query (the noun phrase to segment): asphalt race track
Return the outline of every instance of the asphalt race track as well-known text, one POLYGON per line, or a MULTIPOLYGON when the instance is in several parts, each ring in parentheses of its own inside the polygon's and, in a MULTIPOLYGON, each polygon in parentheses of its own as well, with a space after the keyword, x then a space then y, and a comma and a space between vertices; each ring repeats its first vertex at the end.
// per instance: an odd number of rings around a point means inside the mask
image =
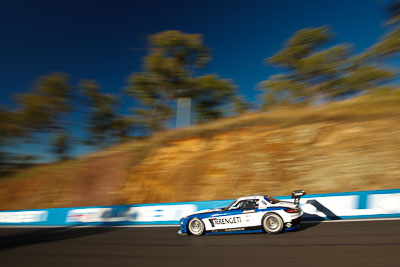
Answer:
POLYGON ((390 221, 339 222, 313 224, 305 224, 303 230, 276 235, 262 234, 237 234, 213 235, 197 237, 191 236, 180 236, 176 234, 177 227, 151 228, 109 228, 105 227, 57 228, 0 228, 0 267, 13 266, 49 266, 53 267, 74 266, 207 266, 231 267, 237 266, 400 266, 400 220, 390 221))

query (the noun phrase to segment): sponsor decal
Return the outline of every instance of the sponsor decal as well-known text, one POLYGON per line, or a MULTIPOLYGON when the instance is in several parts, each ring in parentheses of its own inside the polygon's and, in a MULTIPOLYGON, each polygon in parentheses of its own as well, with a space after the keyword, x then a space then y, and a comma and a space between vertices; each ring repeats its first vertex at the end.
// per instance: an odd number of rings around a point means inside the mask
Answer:
POLYGON ((28 211, 8 212, 0 212, 0 223, 25 223, 42 222, 47 220, 48 212, 44 210, 40 211, 28 211))
POLYGON ((396 214, 400 213, 400 193, 386 194, 373 194, 363 193, 359 195, 336 196, 309 198, 300 199, 302 203, 301 208, 305 213, 304 218, 316 216, 325 217, 329 219, 340 219, 341 216, 365 216, 383 214, 396 214))
POLYGON ((400 213, 400 196, 399 192, 394 194, 375 194, 369 195, 369 207, 374 213, 381 214, 385 214, 400 213))
POLYGON ((226 232, 237 231, 243 231, 246 229, 244 228, 231 228, 229 229, 225 229, 226 232))
POLYGON ((233 224, 241 223, 241 217, 237 216, 237 217, 217 218, 215 218, 209 219, 210 223, 213 226, 211 227, 215 227, 215 225, 233 224))
POLYGON ((254 226, 250 227, 244 227, 234 228, 220 229, 216 229, 207 231, 207 233, 215 233, 228 232, 245 231, 258 231, 262 232, 262 227, 260 226, 254 226))
POLYGON ((230 232, 239 231, 243 231, 247 229, 243 227, 241 228, 231 228, 219 230, 214 230, 210 231, 213 233, 224 232, 230 232))
MULTIPOLYGON (((111 211, 111 208, 89 208, 87 209, 75 209, 71 210, 68 212, 66 222, 71 223, 78 223, 97 222, 101 222, 105 221, 105 215, 111 211)), ((125 218, 121 219, 125 221, 125 218)))
POLYGON ((300 202, 300 206, 302 210, 307 214, 303 215, 306 217, 311 215, 316 216, 323 217, 327 217, 332 219, 336 219, 340 216, 352 215, 357 212, 358 200, 358 195, 349 195, 347 196, 331 196, 325 197, 305 198, 301 198, 300 202))
POLYGON ((190 204, 185 204, 183 205, 170 205, 148 206, 129 207, 121 208, 114 207, 104 208, 73 209, 68 212, 66 222, 69 223, 83 223, 106 222, 147 222, 170 221, 176 221, 185 216, 192 213, 197 210, 197 206, 190 204))

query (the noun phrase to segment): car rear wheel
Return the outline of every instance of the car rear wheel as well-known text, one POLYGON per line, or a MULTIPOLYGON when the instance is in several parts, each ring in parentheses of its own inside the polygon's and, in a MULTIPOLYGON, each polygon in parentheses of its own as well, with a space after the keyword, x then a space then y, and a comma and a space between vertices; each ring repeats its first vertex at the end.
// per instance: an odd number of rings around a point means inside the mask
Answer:
POLYGON ((268 213, 266 214, 265 214, 262 220, 262 225, 264 230, 268 233, 274 233, 272 234, 280 233, 282 230, 284 226, 284 224, 282 218, 278 215, 274 213, 268 213))
POLYGON ((196 217, 192 219, 191 219, 188 224, 188 228, 189 232, 193 235, 199 236, 203 234, 205 229, 204 223, 198 218, 196 217))

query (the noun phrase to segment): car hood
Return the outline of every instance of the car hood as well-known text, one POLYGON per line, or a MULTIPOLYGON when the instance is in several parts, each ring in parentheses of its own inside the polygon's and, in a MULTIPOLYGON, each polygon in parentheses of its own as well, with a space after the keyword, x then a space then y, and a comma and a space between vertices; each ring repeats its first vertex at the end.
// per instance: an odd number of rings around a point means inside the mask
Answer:
POLYGON ((191 214, 191 215, 202 214, 207 213, 218 212, 223 210, 223 208, 213 208, 215 209, 211 209, 201 210, 191 214))

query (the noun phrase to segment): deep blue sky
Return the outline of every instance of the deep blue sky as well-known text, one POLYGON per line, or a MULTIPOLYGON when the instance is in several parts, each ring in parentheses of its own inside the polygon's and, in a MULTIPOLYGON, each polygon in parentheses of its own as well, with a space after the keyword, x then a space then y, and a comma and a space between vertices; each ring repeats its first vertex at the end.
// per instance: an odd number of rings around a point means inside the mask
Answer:
MULTIPOLYGON (((124 86, 127 76, 133 72, 140 71, 141 58, 146 54, 147 36, 165 30, 178 30, 189 33, 198 33, 204 36, 206 44, 212 48, 213 59, 204 72, 217 73, 222 77, 233 79, 247 100, 255 101, 259 92, 255 90, 256 84, 279 70, 263 65, 263 59, 272 55, 280 49, 284 41, 301 28, 329 25, 336 34, 333 44, 346 42, 353 45, 355 52, 361 51, 374 43, 385 31, 383 24, 387 1, 375 0, 324 0, 236 1, 232 0, 220 1, 216 0, 210 1, 171 0, 123 1, 119 0, 107 1, 25 1, 2 1, 0 12, 0 104, 12 106, 14 94, 28 90, 36 77, 56 71, 67 72, 75 85, 80 78, 95 79, 101 84, 106 92, 119 93, 124 86)), ((126 113, 132 102, 126 98, 121 111, 126 113)), ((78 154, 88 150, 80 146, 74 153, 78 154)), ((83 134, 76 128, 72 134, 77 135, 83 134)), ((22 150, 33 150, 24 145, 22 150)), ((41 146, 42 153, 48 149, 41 146)))

